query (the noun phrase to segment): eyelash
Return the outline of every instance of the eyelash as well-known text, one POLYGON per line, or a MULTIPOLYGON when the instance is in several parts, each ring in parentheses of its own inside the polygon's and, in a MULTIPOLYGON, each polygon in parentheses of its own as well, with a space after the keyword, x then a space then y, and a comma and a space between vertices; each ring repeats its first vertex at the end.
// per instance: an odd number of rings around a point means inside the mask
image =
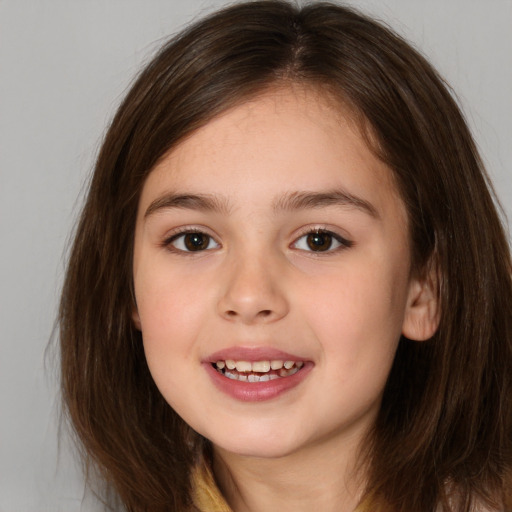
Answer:
MULTIPOLYGON (((347 249, 353 246, 353 242, 327 229, 319 228, 314 228, 303 232, 290 246, 301 251, 308 252, 318 255, 337 252, 341 250, 347 249), (299 242, 304 238, 308 244, 308 237, 315 236, 328 237, 328 247, 324 250, 318 250, 316 251, 309 246, 309 249, 299 247, 299 242), (338 244, 336 247, 332 248, 334 242, 338 244)), ((220 244, 210 235, 206 233, 201 229, 184 227, 184 228, 165 239, 162 245, 173 252, 189 254, 196 252, 199 253, 219 248, 220 244), (186 244, 185 236, 195 234, 202 235, 205 239, 206 246, 202 249, 200 245, 197 250, 191 250, 185 246, 183 248, 172 245, 182 238, 182 244, 186 244), (212 241, 217 247, 211 247, 212 241)))

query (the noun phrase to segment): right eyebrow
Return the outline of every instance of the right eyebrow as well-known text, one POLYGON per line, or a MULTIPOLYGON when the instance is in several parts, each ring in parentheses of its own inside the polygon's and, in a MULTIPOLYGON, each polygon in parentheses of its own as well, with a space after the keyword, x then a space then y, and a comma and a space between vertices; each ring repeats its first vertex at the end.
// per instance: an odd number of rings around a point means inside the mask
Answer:
POLYGON ((144 216, 146 218, 154 213, 163 209, 190 209, 228 214, 230 210, 229 204, 226 200, 215 195, 205 194, 182 194, 170 192, 159 197, 152 202, 146 210, 144 216))

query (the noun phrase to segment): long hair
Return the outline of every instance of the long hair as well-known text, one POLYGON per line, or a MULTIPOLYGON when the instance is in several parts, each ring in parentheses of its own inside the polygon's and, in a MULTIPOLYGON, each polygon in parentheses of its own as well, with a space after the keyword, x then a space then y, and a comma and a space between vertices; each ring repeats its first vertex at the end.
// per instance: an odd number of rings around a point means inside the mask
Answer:
POLYGON ((101 148, 72 249, 60 305, 60 331, 63 401, 89 465, 97 469, 128 511, 182 511, 191 508, 189 474, 204 444, 163 399, 152 380, 144 356, 141 335, 133 326, 132 251, 138 200, 146 178, 159 159, 190 134, 222 112, 277 85, 296 83, 316 87, 355 111, 369 146, 390 168, 408 212, 413 272, 420 274, 436 268, 441 312, 440 326, 433 339, 420 343, 401 338, 379 415, 364 453, 369 475, 363 502, 373 511, 432 512, 438 505, 444 510, 470 511, 478 501, 494 507, 512 507, 506 488, 512 488, 512 293, 510 252, 485 171, 463 117, 447 86, 422 56, 388 28, 348 8, 326 3, 313 3, 302 8, 283 1, 265 0, 233 5, 198 22, 167 43, 142 72, 116 113, 101 148))

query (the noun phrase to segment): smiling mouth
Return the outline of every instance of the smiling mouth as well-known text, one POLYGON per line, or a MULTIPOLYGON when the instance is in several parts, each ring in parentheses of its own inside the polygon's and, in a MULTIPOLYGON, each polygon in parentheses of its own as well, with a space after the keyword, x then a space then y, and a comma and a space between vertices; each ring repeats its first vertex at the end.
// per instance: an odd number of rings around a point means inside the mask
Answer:
POLYGON ((266 360, 250 362, 251 361, 219 360, 214 363, 211 363, 213 368, 219 373, 230 379, 245 382, 262 382, 284 378, 295 374, 304 366, 304 362, 300 361, 266 360))

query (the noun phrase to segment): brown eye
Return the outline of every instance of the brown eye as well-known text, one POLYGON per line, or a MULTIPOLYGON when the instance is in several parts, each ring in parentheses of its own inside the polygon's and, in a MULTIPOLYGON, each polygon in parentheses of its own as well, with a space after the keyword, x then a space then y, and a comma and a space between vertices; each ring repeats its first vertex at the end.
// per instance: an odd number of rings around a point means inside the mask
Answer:
POLYGON ((353 243, 337 234, 326 230, 315 230, 300 236, 292 245, 293 248, 308 252, 318 252, 316 253, 324 252, 328 253, 330 252, 334 253, 336 250, 346 248, 352 247, 353 243))
POLYGON ((184 243, 186 248, 190 251, 198 251, 205 250, 208 246, 210 237, 202 233, 189 233, 184 236, 184 243))
POLYGON ((192 231, 190 232, 182 233, 172 237, 168 244, 174 249, 183 252, 197 252, 211 249, 218 248, 219 244, 210 236, 204 233, 192 231))
POLYGON ((326 251, 331 249, 333 242, 333 238, 331 234, 324 232, 315 232, 307 235, 306 242, 309 249, 313 251, 326 251))

